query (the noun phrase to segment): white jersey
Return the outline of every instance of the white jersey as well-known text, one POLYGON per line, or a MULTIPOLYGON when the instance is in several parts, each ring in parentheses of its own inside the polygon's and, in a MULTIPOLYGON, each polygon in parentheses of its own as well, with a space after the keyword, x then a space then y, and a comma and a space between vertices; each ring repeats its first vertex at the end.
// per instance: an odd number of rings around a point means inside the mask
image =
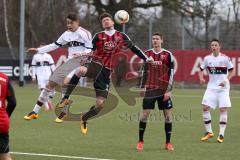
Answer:
POLYGON ((68 47, 68 59, 72 58, 74 53, 89 53, 93 47, 92 44, 92 36, 90 32, 85 29, 81 27, 80 27, 74 32, 68 31, 68 30, 63 33, 58 39, 57 41, 51 44, 50 44, 37 49, 39 53, 44 53, 52 51, 62 46, 64 46, 68 47))
POLYGON ((38 81, 44 80, 48 80, 52 72, 54 71, 55 67, 54 62, 51 55, 46 53, 39 53, 34 55, 32 61, 33 71, 32 78, 36 78, 37 76, 38 81))
POLYGON ((229 70, 233 69, 233 65, 229 57, 221 53, 216 57, 212 54, 205 57, 203 62, 200 67, 201 69, 202 70, 207 69, 209 76, 209 81, 207 87, 209 89, 223 89, 228 90, 230 89, 230 85, 228 80, 224 87, 219 86, 220 83, 226 81, 227 79, 228 74, 228 70, 229 70))

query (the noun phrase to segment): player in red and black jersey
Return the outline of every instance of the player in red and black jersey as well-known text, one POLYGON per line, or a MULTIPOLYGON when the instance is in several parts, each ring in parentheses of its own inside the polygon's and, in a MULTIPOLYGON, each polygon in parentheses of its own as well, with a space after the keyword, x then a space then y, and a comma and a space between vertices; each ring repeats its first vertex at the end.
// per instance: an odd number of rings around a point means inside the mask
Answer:
POLYGON ((166 137, 165 150, 174 150, 173 146, 170 142, 172 127, 172 106, 173 108, 171 97, 171 91, 173 82, 174 66, 173 56, 171 52, 160 47, 162 46, 163 40, 162 35, 158 33, 154 33, 152 37, 152 41, 153 47, 152 49, 146 51, 145 53, 148 57, 152 57, 154 60, 154 62, 145 64, 144 88, 146 89, 143 101, 143 108, 140 119, 139 126, 139 140, 137 144, 137 150, 142 151, 144 143, 143 138, 147 122, 149 116, 151 111, 155 108, 155 104, 157 100, 159 110, 163 110, 164 115, 165 119, 165 131, 166 137))
POLYGON ((3 160, 11 160, 11 157, 9 153, 9 133, 8 135, 9 129, 9 118, 11 115, 16 105, 16 101, 14 91, 12 86, 9 81, 8 77, 4 74, 0 72, 0 159, 3 160), (7 101, 7 107, 5 101, 7 101))
MULTIPOLYGON (((124 33, 118 31, 114 29, 114 22, 111 15, 108 13, 103 13, 100 17, 101 22, 104 29, 105 30, 94 35, 93 42, 93 52, 92 59, 88 67, 80 66, 78 70, 72 78, 70 82, 69 86, 65 95, 60 103, 61 106, 64 106, 70 103, 69 96, 77 84, 80 76, 85 76, 95 78, 94 85, 96 96, 96 104, 91 107, 89 111, 83 114, 81 121, 81 129, 82 133, 86 134, 87 130, 86 123, 88 119, 98 114, 102 110, 104 102, 107 97, 109 88, 111 72, 112 72, 112 63, 111 63, 113 55, 117 53, 121 48, 126 47, 130 48, 132 52, 139 56, 139 57, 145 61, 150 60, 146 56, 137 46, 133 45, 129 37, 124 33)), ((67 113, 62 112, 55 122, 62 122, 67 113)))

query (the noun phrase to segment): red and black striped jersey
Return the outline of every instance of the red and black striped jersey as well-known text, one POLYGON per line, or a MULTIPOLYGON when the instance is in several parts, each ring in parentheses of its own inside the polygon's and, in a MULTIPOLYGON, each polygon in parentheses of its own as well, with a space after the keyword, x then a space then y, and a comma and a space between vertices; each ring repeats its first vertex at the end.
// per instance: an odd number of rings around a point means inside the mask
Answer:
POLYGON ((130 39, 125 33, 115 30, 113 30, 113 34, 111 35, 107 34, 106 31, 103 31, 96 34, 95 35, 93 38, 93 50, 94 52, 93 57, 100 61, 104 67, 111 69, 112 67, 112 63, 111 63, 113 55, 119 52, 122 48, 127 47, 129 48, 137 55, 142 59, 146 60, 147 57, 145 55, 139 48, 132 44, 131 40, 130 39))
POLYGON ((14 109, 16 105, 16 99, 15 97, 13 88, 10 82, 9 83, 9 78, 5 74, 0 72, 0 133, 7 133, 9 129, 9 118, 14 109), (6 101, 8 102, 6 107, 6 101))
POLYGON ((173 83, 174 66, 174 62, 172 53, 170 51, 163 49, 162 48, 160 52, 156 52, 152 49, 145 51, 145 54, 149 57, 151 56, 154 60, 154 62, 152 63, 147 63, 146 66, 146 76, 145 87, 148 89, 160 89, 164 91, 170 91, 172 87, 173 83))

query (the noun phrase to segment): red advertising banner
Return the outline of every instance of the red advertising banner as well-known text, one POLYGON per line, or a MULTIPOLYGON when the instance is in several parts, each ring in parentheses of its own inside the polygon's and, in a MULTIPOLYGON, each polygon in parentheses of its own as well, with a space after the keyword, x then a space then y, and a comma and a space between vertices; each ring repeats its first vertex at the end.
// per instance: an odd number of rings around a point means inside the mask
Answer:
MULTIPOLYGON (((174 80, 178 82, 182 82, 183 81, 187 83, 199 83, 198 76, 199 67, 202 62, 204 57, 209 54, 212 53, 208 50, 173 50, 172 52, 174 56, 175 66, 175 71, 174 80)), ((114 56, 112 60, 113 66, 115 66, 118 62, 118 58, 119 56, 124 57, 126 61, 129 65, 128 64, 127 72, 125 77, 128 79, 134 78, 132 77, 138 76, 139 71, 138 73, 139 68, 136 64, 140 63, 140 59, 130 51, 129 50, 125 50, 121 52, 120 52, 114 56)), ((240 51, 222 51, 222 53, 230 57, 232 61, 235 68, 235 75, 233 79, 230 81, 235 84, 236 84, 240 83, 240 51)), ((67 49, 59 49, 55 51, 50 53, 53 57, 57 66, 63 63, 67 58, 67 49)))

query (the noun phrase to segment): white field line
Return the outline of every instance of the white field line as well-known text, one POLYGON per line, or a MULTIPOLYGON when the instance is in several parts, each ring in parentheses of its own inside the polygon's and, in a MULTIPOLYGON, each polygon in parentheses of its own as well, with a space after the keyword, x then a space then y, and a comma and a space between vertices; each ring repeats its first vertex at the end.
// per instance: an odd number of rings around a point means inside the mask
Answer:
POLYGON ((99 158, 83 157, 74 156, 58 155, 48 154, 32 153, 16 152, 10 152, 10 154, 17 155, 33 156, 48 157, 64 158, 73 159, 89 160, 114 160, 112 159, 105 159, 99 158))

